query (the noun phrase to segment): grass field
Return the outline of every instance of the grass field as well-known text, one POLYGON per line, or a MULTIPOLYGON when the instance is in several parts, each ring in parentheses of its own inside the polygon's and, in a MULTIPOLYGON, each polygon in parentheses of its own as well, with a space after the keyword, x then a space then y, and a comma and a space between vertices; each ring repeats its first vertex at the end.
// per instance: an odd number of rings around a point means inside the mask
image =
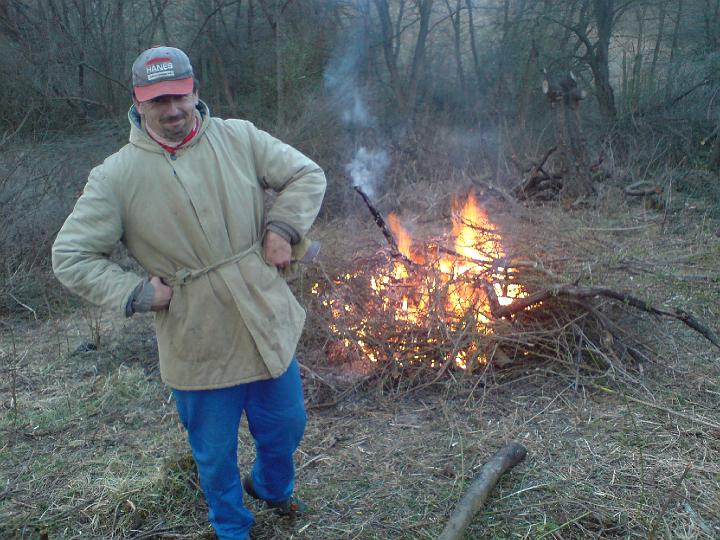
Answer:
MULTIPOLYGON (((626 375, 575 378, 546 360, 508 369, 454 374, 424 388, 395 390, 378 378, 364 384, 351 366, 330 364, 324 355, 321 322, 312 313, 298 354, 304 368, 310 422, 297 459, 298 494, 311 508, 311 514, 296 521, 279 518, 250 502, 258 520, 252 536, 258 539, 436 539, 454 507, 486 459, 507 442, 518 441, 528 448, 527 458, 503 477, 466 532, 466 539, 558 539, 625 538, 715 539, 720 535, 720 351, 678 322, 638 313, 626 330, 640 334, 656 353, 646 362, 628 367, 626 375)), ((5 320, 0 333, 0 538, 213 538, 194 468, 168 389, 160 382, 150 316, 117 321, 87 308, 68 308, 40 321, 19 306, 16 318, 5 320)), ((647 210, 641 205, 608 196, 595 208, 564 213, 546 207, 496 216, 518 250, 560 253, 592 262, 593 274, 581 274, 584 281, 630 291, 655 305, 688 309, 716 331, 720 289, 720 225, 698 201, 677 200, 666 210, 647 210)), ((360 216, 318 224, 314 234, 325 242, 320 266, 327 275, 353 264, 354 255, 379 244, 379 233, 360 216)), ((246 430, 240 430, 240 464, 246 470, 252 461, 252 442, 246 430)))

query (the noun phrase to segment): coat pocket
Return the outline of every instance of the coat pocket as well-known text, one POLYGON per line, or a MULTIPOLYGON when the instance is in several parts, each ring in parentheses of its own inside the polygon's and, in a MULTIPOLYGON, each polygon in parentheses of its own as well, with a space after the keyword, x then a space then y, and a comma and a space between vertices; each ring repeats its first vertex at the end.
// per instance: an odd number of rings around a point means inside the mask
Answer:
POLYGON ((285 368, 293 353, 301 332, 305 317, 305 312, 295 298, 285 280, 280 274, 277 268, 267 265, 259 253, 254 253, 237 263, 240 275, 236 275, 234 282, 228 281, 238 308, 267 366, 273 374, 285 368))
POLYGON ((172 288, 173 292, 171 300, 169 305, 167 311, 170 316, 174 318, 180 318, 183 316, 185 308, 184 304, 185 302, 185 294, 184 290, 185 286, 174 286, 172 288))

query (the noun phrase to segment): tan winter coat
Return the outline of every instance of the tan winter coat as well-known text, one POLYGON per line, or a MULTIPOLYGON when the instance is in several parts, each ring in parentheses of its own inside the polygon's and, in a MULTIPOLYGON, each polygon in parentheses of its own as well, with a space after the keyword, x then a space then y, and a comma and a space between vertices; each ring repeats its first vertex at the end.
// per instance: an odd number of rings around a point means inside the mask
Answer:
POLYGON ((58 234, 53 247, 53 266, 58 279, 71 290, 90 301, 121 314, 142 277, 107 260, 116 243, 120 240, 149 275, 157 275, 173 285, 173 296, 168 310, 155 313, 162 380, 175 389, 204 389, 225 387, 281 375, 290 363, 304 323, 305 314, 276 268, 265 263, 259 249, 265 222, 276 221, 290 225, 304 236, 319 211, 326 183, 322 170, 306 156, 245 121, 213 119, 203 101, 198 105, 203 120, 198 134, 173 157, 147 136, 133 107, 130 112, 130 142, 91 171, 85 190, 58 234), (184 283, 179 283, 175 274, 184 270, 198 271, 237 255, 241 257, 184 283), (266 188, 280 193, 266 215, 263 199, 266 188))

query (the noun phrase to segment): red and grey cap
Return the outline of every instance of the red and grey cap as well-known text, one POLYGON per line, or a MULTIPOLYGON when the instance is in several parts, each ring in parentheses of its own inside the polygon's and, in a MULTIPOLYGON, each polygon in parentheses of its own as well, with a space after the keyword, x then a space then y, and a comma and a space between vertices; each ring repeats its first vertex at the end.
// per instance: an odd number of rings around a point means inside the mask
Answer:
POLYGON ((182 95, 191 93, 193 89, 193 69, 188 57, 182 50, 172 47, 157 46, 147 50, 140 54, 133 64, 132 71, 133 86, 137 100, 141 102, 147 101, 162 95, 182 95))

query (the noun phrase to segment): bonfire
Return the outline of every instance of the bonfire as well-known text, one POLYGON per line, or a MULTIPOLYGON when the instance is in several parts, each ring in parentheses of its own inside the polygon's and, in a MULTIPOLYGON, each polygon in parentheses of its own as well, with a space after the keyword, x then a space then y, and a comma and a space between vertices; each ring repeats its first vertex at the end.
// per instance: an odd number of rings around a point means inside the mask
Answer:
POLYGON ((329 287, 322 288, 317 282, 311 291, 318 296, 327 314, 327 324, 334 339, 328 353, 336 359, 361 358, 373 363, 391 360, 398 366, 450 367, 466 370, 487 362, 491 355, 479 337, 493 333, 492 301, 505 306, 526 295, 523 285, 515 281, 515 271, 508 267, 500 233, 472 194, 462 200, 454 199, 452 213, 452 229, 450 233, 421 243, 415 241, 395 214, 388 215, 387 224, 394 241, 391 249, 380 254, 362 268, 336 278, 329 287))
POLYGON ((506 254, 501 233, 472 194, 453 201, 451 231, 421 242, 413 239, 396 215, 390 214, 386 221, 357 187, 388 242, 389 247, 367 256, 356 256, 351 271, 312 286, 312 291, 329 334, 325 352, 331 362, 361 362, 369 366, 391 367, 394 373, 410 369, 420 372, 428 368, 439 374, 459 370, 470 372, 483 366, 527 365, 528 360, 548 360, 576 378, 582 373, 595 377, 611 372, 634 378, 627 368, 653 359, 652 346, 633 311, 677 319, 720 348, 720 342, 711 330, 682 308, 656 308, 638 297, 604 287, 564 281, 562 271, 551 270, 537 258, 513 259, 506 254))

